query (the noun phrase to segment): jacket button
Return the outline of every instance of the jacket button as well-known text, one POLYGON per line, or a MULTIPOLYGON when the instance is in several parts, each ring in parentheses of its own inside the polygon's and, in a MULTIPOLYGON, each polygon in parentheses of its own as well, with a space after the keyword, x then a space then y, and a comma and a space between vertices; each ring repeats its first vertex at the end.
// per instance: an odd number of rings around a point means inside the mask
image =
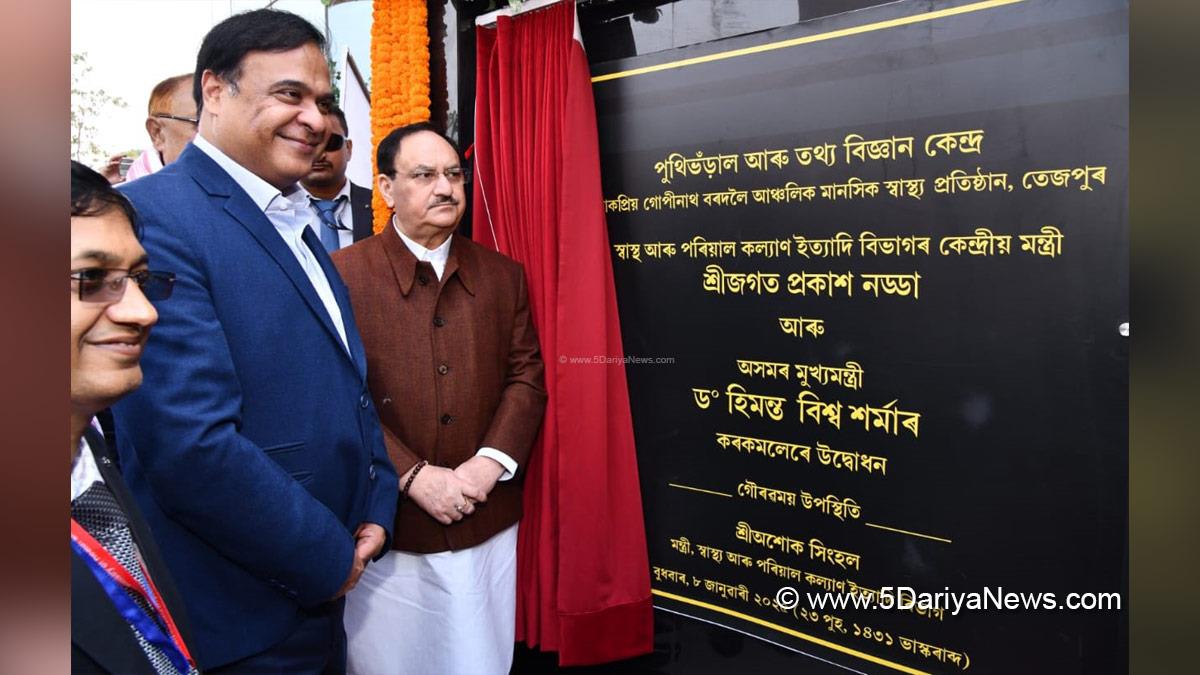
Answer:
POLYGON ((435 316, 433 320, 434 326, 438 327, 442 327, 446 324, 445 319, 440 316, 435 316))
POLYGON ((369 468, 369 476, 370 480, 375 480, 376 476, 376 470, 373 464, 369 468))
POLYGON ((363 394, 360 398, 360 407, 364 409, 368 408, 369 404, 370 404, 370 400, 367 394, 363 394))
POLYGON ((446 364, 442 364, 437 367, 437 372, 442 375, 446 375, 449 370, 448 366, 446 364))
POLYGON ((443 425, 447 425, 451 424, 454 418, 448 414, 444 414, 441 418, 441 422, 443 425))
POLYGON ((419 275, 417 279, 418 283, 422 286, 426 286, 429 282, 428 276, 423 275, 419 275))

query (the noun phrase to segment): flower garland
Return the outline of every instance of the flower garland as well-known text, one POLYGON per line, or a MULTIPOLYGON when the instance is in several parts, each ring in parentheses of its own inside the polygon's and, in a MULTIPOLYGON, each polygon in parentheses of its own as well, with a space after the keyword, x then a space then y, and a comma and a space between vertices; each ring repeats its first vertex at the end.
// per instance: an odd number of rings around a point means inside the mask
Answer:
MULTIPOLYGON (((371 107, 372 145, 376 148, 386 135, 396 127, 430 119, 429 40, 427 26, 427 9, 425 0, 374 0, 371 34, 371 60, 372 82, 371 107)), ((373 189, 374 232, 379 233, 389 220, 390 212, 378 190, 373 189)))

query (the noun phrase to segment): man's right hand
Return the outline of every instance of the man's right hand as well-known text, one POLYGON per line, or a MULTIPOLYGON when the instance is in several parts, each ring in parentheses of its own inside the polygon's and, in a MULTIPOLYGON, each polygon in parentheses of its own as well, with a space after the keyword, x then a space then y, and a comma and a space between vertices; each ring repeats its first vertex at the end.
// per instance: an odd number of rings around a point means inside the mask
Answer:
POLYGON ((373 523, 361 523, 355 534, 356 543, 353 563, 348 577, 333 599, 335 600, 343 596, 355 587, 370 560, 379 553, 386 539, 386 534, 382 527, 373 523))
POLYGON ((335 600, 342 597, 355 587, 365 569, 366 564, 366 560, 361 557, 356 549, 351 568, 348 577, 336 594, 331 600, 335 600))
POLYGON ((485 502, 488 497, 485 493, 461 478, 451 469, 426 464, 417 475, 409 489, 408 496, 427 513, 443 525, 449 525, 460 520, 474 511, 476 502, 485 502))
POLYGON ((124 153, 117 153, 110 156, 107 160, 103 169, 100 173, 108 180, 110 184, 117 184, 123 182, 124 178, 120 172, 120 165, 121 161, 124 157, 124 153))

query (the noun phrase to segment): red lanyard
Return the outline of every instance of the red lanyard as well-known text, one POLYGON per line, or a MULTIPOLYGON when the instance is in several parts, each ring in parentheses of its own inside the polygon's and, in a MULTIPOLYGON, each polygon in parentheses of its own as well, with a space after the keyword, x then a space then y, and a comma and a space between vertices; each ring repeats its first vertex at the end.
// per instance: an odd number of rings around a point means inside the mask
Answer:
POLYGON ((156 610, 168 629, 172 643, 190 664, 195 664, 166 605, 156 587, 146 567, 139 558, 139 565, 149 588, 149 594, 128 570, 122 565, 89 533, 72 517, 71 522, 71 540, 110 577, 123 587, 143 598, 148 604, 156 610))

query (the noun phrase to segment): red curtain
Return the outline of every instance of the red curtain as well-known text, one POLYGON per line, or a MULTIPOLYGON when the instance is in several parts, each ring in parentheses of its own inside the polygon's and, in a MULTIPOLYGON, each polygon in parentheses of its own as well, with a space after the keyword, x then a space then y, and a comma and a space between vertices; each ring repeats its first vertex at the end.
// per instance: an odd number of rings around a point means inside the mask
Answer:
POLYGON ((652 650, 653 621, 644 526, 625 371, 622 364, 570 363, 571 357, 624 356, 602 198, 594 104, 586 56, 575 36, 575 7, 568 1, 512 18, 501 16, 494 28, 477 28, 477 82, 473 237, 524 264, 529 282, 532 307, 546 365, 548 404, 542 432, 528 464, 518 550, 517 640, 558 654, 560 665, 584 665, 632 657, 652 650))

